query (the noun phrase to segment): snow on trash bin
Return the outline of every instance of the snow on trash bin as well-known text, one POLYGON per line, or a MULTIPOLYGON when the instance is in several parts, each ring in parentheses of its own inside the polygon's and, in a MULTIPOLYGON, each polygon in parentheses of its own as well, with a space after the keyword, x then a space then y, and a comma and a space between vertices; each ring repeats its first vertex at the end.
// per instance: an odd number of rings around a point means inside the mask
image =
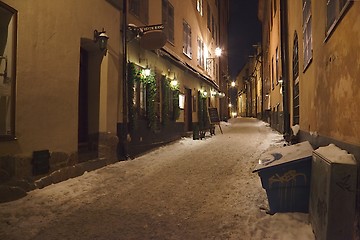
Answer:
POLYGON ((261 180, 262 186, 266 191, 271 214, 278 212, 308 212, 309 208, 309 200, 310 188, 312 155, 313 149, 309 142, 307 141, 302 143, 271 150, 262 154, 259 160, 259 163, 253 171, 254 173, 257 172, 261 180))

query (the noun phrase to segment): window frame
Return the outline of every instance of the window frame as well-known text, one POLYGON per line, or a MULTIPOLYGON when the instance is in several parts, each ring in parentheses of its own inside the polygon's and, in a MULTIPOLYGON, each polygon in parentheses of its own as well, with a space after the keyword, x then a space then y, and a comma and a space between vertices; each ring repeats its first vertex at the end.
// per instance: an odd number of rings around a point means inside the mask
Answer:
POLYGON ((175 17, 174 18, 175 13, 173 5, 167 0, 162 0, 162 23, 164 26, 164 30, 165 34, 167 37, 167 41, 173 44, 175 43, 175 39, 174 34, 175 33, 174 29, 174 25, 175 17))
POLYGON ((299 99, 300 97, 299 90, 300 92, 299 83, 299 51, 298 36, 296 30, 294 34, 293 49, 292 70, 293 84, 293 117, 292 122, 293 120, 293 125, 301 123, 300 122, 300 103, 299 99))
POLYGON ((197 0, 196 4, 196 8, 200 15, 203 16, 203 0, 197 0))
POLYGON ((303 7, 302 11, 303 19, 302 23, 303 39, 303 51, 304 67, 304 71, 305 71, 312 61, 313 54, 312 33, 312 13, 311 6, 312 8, 311 0, 303 0, 303 7))
POLYGON ((337 0, 338 1, 332 0, 326 0, 326 15, 325 34, 325 41, 329 38, 334 31, 336 27, 341 21, 342 17, 343 18, 353 2, 353 0, 343 0, 343 6, 339 6, 340 2, 337 0), (335 15, 333 16, 333 21, 329 22, 329 6, 332 2, 333 3, 335 9, 330 9, 331 10, 336 11, 332 13, 335 15))
POLYGON ((190 58, 191 60, 192 56, 192 47, 191 40, 192 42, 191 35, 191 27, 184 19, 183 22, 183 54, 190 58))
POLYGON ((274 57, 272 57, 271 62, 271 88, 273 91, 275 86, 274 81, 274 76, 275 78, 274 74, 275 76, 274 69, 274 57))
POLYGON ((276 54, 275 58, 276 56, 275 61, 276 61, 275 65, 276 64, 275 70, 276 72, 275 71, 276 81, 276 85, 280 84, 279 83, 279 75, 280 77, 279 71, 280 67, 279 69, 279 47, 277 47, 276 50, 276 54))
POLYGON ((211 12, 210 5, 207 1, 207 27, 210 32, 211 30, 211 12))
MULTIPOLYGON (((8 11, 11 16, 9 20, 9 25, 12 24, 13 26, 11 30, 8 29, 8 34, 10 33, 13 39, 12 40, 10 48, 7 50, 11 52, 11 56, 10 60, 6 60, 9 58, 3 58, 4 63, 4 70, 3 74, 0 79, 6 84, 6 78, 9 74, 11 79, 10 86, 10 96, 8 96, 10 102, 10 106, 8 112, 8 120, 6 115, 4 121, 4 126, 6 130, 3 135, 0 131, 0 141, 5 141, 16 140, 15 121, 16 97, 16 73, 17 41, 18 17, 18 12, 13 8, 9 6, 2 2, 0 2, 0 6, 4 11, 8 11), (6 124, 7 120, 9 122, 7 127, 6 124), (10 68, 10 70, 7 69, 10 68)), ((3 56, 5 56, 6 45, 5 44, 3 56)))
POLYGON ((204 43, 200 37, 198 37, 197 40, 198 49, 197 54, 197 63, 199 67, 204 68, 205 66, 205 57, 204 55, 205 47, 204 43))
POLYGON ((139 20, 145 24, 148 24, 149 20, 149 0, 130 0, 129 3, 129 11, 132 15, 136 16, 139 20))

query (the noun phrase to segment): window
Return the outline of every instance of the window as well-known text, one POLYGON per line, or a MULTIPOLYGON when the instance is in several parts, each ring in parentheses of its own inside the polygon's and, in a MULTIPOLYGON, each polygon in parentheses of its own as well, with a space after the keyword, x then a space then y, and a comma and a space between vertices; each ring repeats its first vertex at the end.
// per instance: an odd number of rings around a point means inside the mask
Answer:
POLYGON ((138 17, 143 23, 148 24, 148 8, 149 10, 148 0, 130 0, 129 5, 129 11, 134 15, 138 17))
POLYGON ((191 58, 192 53, 191 46, 191 29, 189 24, 185 21, 183 21, 183 53, 190 58, 191 58))
POLYGON ((15 62, 16 54, 15 49, 17 40, 16 39, 16 11, 8 6, 0 2, 0 140, 10 140, 15 138, 15 71, 15 62))
POLYGON ((203 0, 197 0, 197 5, 196 6, 197 10, 200 14, 202 17, 203 13, 203 0))
POLYGON ((214 16, 212 14, 212 23, 211 27, 212 37, 214 40, 214 36, 215 30, 214 32, 215 24, 214 16))
POLYGON ((202 67, 203 69, 204 65, 204 44, 202 40, 198 37, 197 42, 198 46, 196 47, 198 47, 197 56, 197 60, 198 66, 202 67))
POLYGON ((211 30, 211 15, 210 6, 208 2, 207 4, 207 27, 209 30, 210 32, 211 30))
POLYGON ((276 51, 276 69, 275 67, 276 75, 276 85, 278 85, 279 81, 279 50, 277 46, 276 51))
POLYGON ((164 31, 167 37, 167 40, 172 43, 174 43, 174 8, 168 0, 163 0, 162 3, 162 22, 164 26, 164 31))
POLYGON ((311 0, 303 0, 303 34, 304 40, 303 38, 304 52, 304 67, 306 68, 309 64, 312 58, 312 28, 311 24, 312 20, 311 5, 311 0))
POLYGON ((140 82, 138 83, 139 93, 139 105, 138 103, 139 108, 139 112, 140 116, 146 116, 147 109, 146 98, 147 93, 146 89, 146 85, 142 82, 140 82))
POLYGON ((276 15, 277 7, 277 0, 274 0, 273 3, 273 8, 274 10, 273 9, 274 17, 276 15))
POLYGON ((273 23, 274 11, 273 7, 274 3, 273 1, 275 0, 271 0, 271 1, 270 5, 271 3, 270 12, 271 10, 270 15, 270 29, 272 29, 273 23))
POLYGON ((326 30, 328 36, 337 23, 345 12, 351 1, 349 0, 327 0, 327 15, 326 30))
POLYGON ((300 104, 299 97, 299 66, 298 47, 298 37, 296 31, 294 37, 293 56, 293 83, 294 87, 293 88, 293 125, 298 124, 299 124, 299 102, 300 104))
POLYGON ((271 65, 271 81, 272 91, 274 88, 274 77, 275 79, 274 72, 274 59, 272 56, 271 65))

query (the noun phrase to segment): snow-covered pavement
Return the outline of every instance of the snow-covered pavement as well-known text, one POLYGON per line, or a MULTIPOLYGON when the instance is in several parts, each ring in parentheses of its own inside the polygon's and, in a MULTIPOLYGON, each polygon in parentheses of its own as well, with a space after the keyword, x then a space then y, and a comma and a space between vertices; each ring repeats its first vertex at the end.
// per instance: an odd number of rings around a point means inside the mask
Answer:
POLYGON ((200 140, 185 138, 130 161, 119 162, 69 180, 30 192, 27 196, 16 201, 0 204, 0 239, 17 239, 21 240, 32 239, 62 239, 108 239, 196 239, 255 239, 293 239, 310 240, 314 239, 311 227, 308 222, 308 214, 298 213, 277 213, 273 215, 266 214, 267 198, 265 191, 261 186, 260 179, 257 174, 252 173, 261 154, 268 149, 282 146, 282 136, 268 128, 266 124, 255 119, 237 118, 221 125, 225 134, 221 134, 216 125, 216 135, 200 140))

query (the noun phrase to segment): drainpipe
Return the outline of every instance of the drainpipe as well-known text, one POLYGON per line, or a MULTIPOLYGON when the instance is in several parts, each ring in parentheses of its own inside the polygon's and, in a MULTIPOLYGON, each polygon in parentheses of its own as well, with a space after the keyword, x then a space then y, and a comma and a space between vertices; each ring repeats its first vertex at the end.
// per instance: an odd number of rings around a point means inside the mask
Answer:
POLYGON ((128 156, 127 145, 127 137, 126 137, 128 133, 127 114, 127 74, 128 76, 127 69, 127 15, 127 0, 123 0, 122 13, 122 43, 123 57, 122 61, 123 69, 123 82, 122 89, 123 87, 122 96, 123 94, 122 103, 123 113, 122 126, 120 129, 120 137, 118 153, 119 160, 126 160, 128 156))
POLYGON ((289 101, 288 91, 289 87, 289 79, 288 62, 287 58, 288 54, 288 29, 287 6, 287 0, 282 0, 280 1, 281 7, 280 5, 281 17, 281 54, 283 82, 282 90, 283 96, 283 103, 284 125, 284 134, 290 134, 290 124, 289 101))

